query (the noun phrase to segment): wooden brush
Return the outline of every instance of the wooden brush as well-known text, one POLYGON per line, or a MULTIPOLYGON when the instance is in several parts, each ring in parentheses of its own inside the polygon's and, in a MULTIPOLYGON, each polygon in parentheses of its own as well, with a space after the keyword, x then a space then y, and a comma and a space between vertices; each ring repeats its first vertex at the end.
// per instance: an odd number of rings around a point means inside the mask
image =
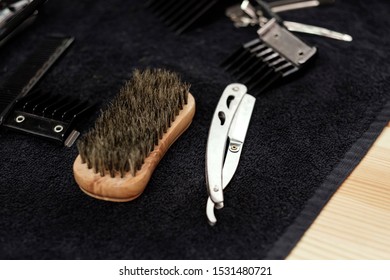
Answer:
POLYGON ((142 194, 155 168, 166 152, 175 141, 191 124, 195 111, 195 100, 189 92, 189 85, 181 82, 177 74, 165 70, 157 69, 156 70, 134 71, 132 79, 128 81, 110 105, 97 119, 94 127, 77 142, 79 154, 74 163, 73 168, 75 179, 82 191, 91 196, 100 199, 119 202, 130 201, 142 194))

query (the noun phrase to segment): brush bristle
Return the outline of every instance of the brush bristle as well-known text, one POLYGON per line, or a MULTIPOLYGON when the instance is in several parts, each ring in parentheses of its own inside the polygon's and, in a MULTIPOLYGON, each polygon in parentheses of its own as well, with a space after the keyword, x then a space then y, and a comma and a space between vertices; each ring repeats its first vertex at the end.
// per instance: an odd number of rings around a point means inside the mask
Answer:
POLYGON ((145 159, 158 143, 187 101, 189 90, 189 85, 182 82, 177 74, 166 70, 159 69, 149 70, 142 71, 135 70, 131 80, 127 82, 105 111, 102 111, 93 128, 79 140, 77 146, 83 163, 87 164, 88 168, 93 168, 94 172, 104 176, 108 173, 112 178, 120 174, 121 178, 129 171, 133 177, 141 167, 145 159))

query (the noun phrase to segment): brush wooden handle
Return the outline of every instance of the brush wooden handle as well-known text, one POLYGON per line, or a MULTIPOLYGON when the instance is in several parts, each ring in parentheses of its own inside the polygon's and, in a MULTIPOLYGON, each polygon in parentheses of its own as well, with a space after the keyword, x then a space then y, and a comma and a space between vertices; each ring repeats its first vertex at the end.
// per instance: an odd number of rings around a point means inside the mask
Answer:
POLYGON ((129 172, 122 178, 118 175, 113 178, 108 174, 102 177, 99 173, 96 174, 93 169, 88 169, 87 164, 82 163, 80 155, 78 155, 73 165, 74 177, 81 190, 87 194, 95 198, 105 200, 117 202, 124 202, 133 200, 142 194, 154 170, 169 148, 184 131, 188 128, 191 123, 195 113, 195 101, 192 95, 189 94, 187 103, 176 117, 171 126, 160 140, 158 144, 145 160, 141 169, 137 171, 136 176, 132 176, 129 172))

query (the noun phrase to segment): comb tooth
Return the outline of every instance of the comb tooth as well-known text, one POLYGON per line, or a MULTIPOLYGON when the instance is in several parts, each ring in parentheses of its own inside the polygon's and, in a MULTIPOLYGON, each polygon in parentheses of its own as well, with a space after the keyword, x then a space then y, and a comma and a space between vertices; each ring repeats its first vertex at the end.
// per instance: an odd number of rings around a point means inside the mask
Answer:
POLYGON ((257 39, 254 39, 248 42, 241 46, 244 48, 252 48, 260 44, 264 44, 263 43, 259 38, 255 38, 257 39))
POLYGON ((177 5, 169 10, 164 14, 165 19, 164 22, 167 26, 171 26, 175 24, 175 22, 179 21, 181 17, 182 18, 187 16, 187 15, 193 7, 194 5, 193 1, 186 1, 188 2, 178 5, 177 5))
POLYGON ((258 86, 265 82, 274 72, 274 69, 269 69, 263 74, 258 76, 251 82, 247 84, 248 88, 253 89, 254 89, 258 86))
POLYGON ((40 92, 39 94, 33 95, 29 95, 32 97, 24 99, 20 101, 23 110, 26 112, 30 113, 34 113, 35 109, 37 105, 38 104, 47 98, 48 96, 47 94, 40 92))
POLYGON ((72 113, 71 118, 72 116, 72 120, 79 118, 83 116, 87 113, 95 106, 94 104, 90 104, 86 101, 82 103, 82 106, 80 106, 73 112, 72 113))
POLYGON ((221 66, 226 69, 233 61, 235 61, 241 57, 245 52, 254 50, 254 51, 258 48, 262 48, 260 47, 264 46, 259 39, 255 39, 245 44, 239 48, 234 52, 226 59, 221 63, 221 66))
POLYGON ((252 54, 249 57, 242 61, 240 65, 237 65, 235 69, 232 69, 232 73, 235 77, 236 76, 252 65, 257 62, 258 58, 257 60, 256 55, 252 54))
POLYGON ((252 54, 249 50, 245 49, 244 50, 244 51, 227 65, 225 68, 226 71, 231 72, 238 66, 241 65, 242 61, 244 61, 249 58, 252 54))
POLYGON ((165 14, 171 10, 171 9, 175 9, 179 6, 177 2, 177 1, 172 0, 169 0, 165 1, 158 1, 161 2, 159 5, 155 5, 154 8, 154 12, 159 18, 166 19, 165 14))
POLYGON ((252 52, 254 53, 258 53, 268 48, 266 45, 262 44, 257 44, 259 45, 255 45, 251 47, 246 48, 248 49, 252 52))
POLYGON ((269 62, 269 66, 271 67, 275 67, 279 64, 285 61, 286 60, 282 57, 279 57, 279 58, 273 61, 269 62))
POLYGON ((237 58, 237 57, 241 55, 241 54, 245 49, 245 48, 241 46, 240 48, 239 48, 235 51, 227 58, 221 63, 221 67, 225 68, 232 63, 230 62, 234 60, 237 58))
POLYGON ((181 3, 183 4, 177 6, 177 8, 176 13, 170 14, 171 18, 166 22, 168 23, 169 21, 169 26, 173 27, 174 30, 180 28, 182 24, 183 19, 186 20, 190 19, 198 13, 208 1, 202 0, 199 1, 191 0, 185 3, 181 3))
POLYGON ((241 80, 245 78, 246 77, 250 77, 253 75, 250 73, 256 73, 256 71, 261 71, 267 66, 260 60, 257 59, 253 61, 254 62, 243 71, 237 75, 237 78, 241 80))
POLYGON ((259 76, 263 75, 269 68, 267 64, 263 63, 263 61, 258 59, 256 64, 257 66, 252 73, 248 73, 248 75, 244 77, 243 78, 242 80, 244 84, 250 83, 252 80, 259 76))
POLYGON ((280 58, 280 55, 278 53, 274 52, 269 55, 264 57, 263 60, 265 62, 269 64, 269 62, 276 59, 276 58, 280 58))
POLYGON ((30 94, 25 97, 22 99, 20 101, 17 107, 26 112, 31 112, 33 108, 34 104, 36 104, 36 100, 38 100, 42 98, 43 93, 39 92, 36 94, 30 94))
POLYGON ((154 0, 156 1, 151 1, 151 4, 148 6, 150 7, 152 11, 156 13, 160 11, 163 7, 172 5, 173 4, 178 0, 168 0, 164 1, 158 0, 154 0))
POLYGON ((290 62, 286 61, 285 63, 275 68, 275 71, 280 72, 281 72, 287 68, 289 68, 293 66, 290 62))
POLYGON ((277 80, 282 77, 281 73, 275 72, 268 77, 263 83, 255 85, 253 88, 253 90, 257 92, 259 94, 263 92, 266 89, 273 83, 277 80))
POLYGON ((44 115, 44 111, 46 107, 57 99, 57 97, 55 96, 48 95, 44 95, 41 99, 37 100, 34 107, 32 111, 35 115, 39 115, 43 116, 44 115))
POLYGON ((243 79, 244 84, 250 86, 256 83, 260 80, 264 78, 263 77, 267 75, 267 73, 271 70, 266 64, 262 64, 264 65, 262 66, 258 69, 253 74, 249 75, 243 79))
POLYGON ((191 13, 187 15, 189 17, 182 17, 180 21, 179 21, 174 25, 172 27, 178 35, 179 34, 180 34, 187 30, 192 25, 203 15, 214 6, 215 6, 218 1, 219 0, 212 0, 214 1, 208 0, 210 1, 206 1, 206 2, 201 9, 194 10, 193 9, 191 13))
POLYGON ((51 116, 53 119, 62 120, 62 117, 65 112, 77 104, 77 100, 71 99, 69 98, 67 102, 66 102, 62 105, 53 110, 52 116, 51 116))
POLYGON ((269 54, 273 54, 274 52, 272 48, 268 48, 258 53, 257 56, 262 57, 264 60, 264 57, 268 55, 269 54))
POLYGON ((66 110, 62 115, 61 119, 64 121, 69 121, 76 117, 78 113, 79 113, 84 110, 88 107, 88 102, 86 101, 82 102, 79 100, 75 100, 75 105, 66 110))
POLYGON ((149 1, 147 5, 165 24, 178 34, 180 34, 186 30, 192 25, 203 15, 214 6, 216 5, 219 0, 189 0, 185 1, 171 0, 160 1, 154 0, 156 1, 149 1))
POLYGON ((59 97, 57 96, 56 100, 53 102, 47 105, 43 110, 43 116, 51 116, 53 114, 53 110, 59 106, 59 105, 64 103, 64 101, 68 98, 64 96, 59 97))
POLYGON ((289 75, 299 70, 298 69, 296 66, 295 66, 291 64, 289 66, 288 64, 288 68, 287 66, 285 70, 284 68, 282 72, 281 70, 281 72, 283 76, 284 77, 289 75))

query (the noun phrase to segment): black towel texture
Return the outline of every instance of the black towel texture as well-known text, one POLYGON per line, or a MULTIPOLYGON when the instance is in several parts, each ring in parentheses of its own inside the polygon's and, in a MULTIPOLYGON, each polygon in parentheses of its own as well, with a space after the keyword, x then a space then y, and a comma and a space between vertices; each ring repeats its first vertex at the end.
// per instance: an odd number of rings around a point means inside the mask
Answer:
MULTIPOLYGON (((191 127, 170 149, 158 166, 142 196, 129 203, 115 203, 96 200, 82 193, 73 179, 72 164, 78 153, 75 146, 68 149, 35 137, 0 130, 0 259, 284 259, 338 187, 363 157, 390 118, 390 36, 390 6, 387 0, 368 1, 345 0, 326 7, 287 12, 281 15, 284 19, 321 26, 350 34, 355 38, 351 43, 307 35, 298 35, 307 43, 318 47, 319 53, 315 61, 305 73, 258 96, 238 169, 225 193, 225 208, 216 212, 218 220, 216 227, 209 227, 205 214, 207 194, 205 183, 205 154, 208 132, 214 110, 225 87, 236 80, 220 68, 220 63, 241 44, 256 38, 255 28, 236 29, 227 17, 217 15, 181 36, 174 35, 141 1, 112 0, 48 1, 41 20, 0 49, 0 73, 2 82, 28 56, 47 34, 60 33, 75 36, 76 41, 65 57, 51 70, 40 85, 43 91, 97 101, 103 110, 136 68, 165 68, 178 72, 184 80, 192 84, 191 91, 197 101, 197 111, 191 127)), ((94 124, 91 119, 85 124, 83 133, 94 124)))

